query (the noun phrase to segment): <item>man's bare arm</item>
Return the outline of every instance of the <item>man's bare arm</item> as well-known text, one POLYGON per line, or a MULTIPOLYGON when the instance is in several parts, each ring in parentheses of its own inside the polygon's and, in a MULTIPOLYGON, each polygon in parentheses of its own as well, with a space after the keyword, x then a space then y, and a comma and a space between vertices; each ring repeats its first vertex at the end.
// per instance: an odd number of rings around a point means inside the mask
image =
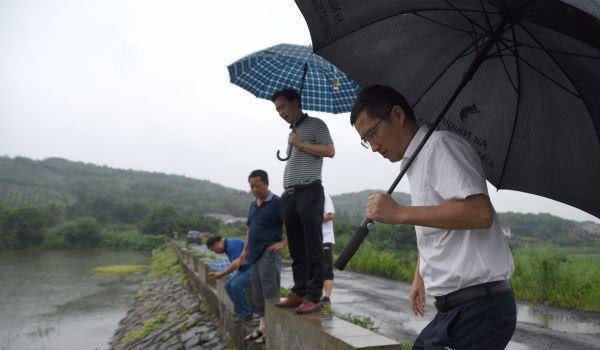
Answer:
POLYGON ((367 217, 372 220, 379 222, 390 224, 409 224, 444 229, 478 229, 490 227, 493 221, 493 213, 491 204, 489 198, 483 194, 479 194, 470 196, 463 200, 454 200, 441 205, 431 206, 405 206, 397 204, 388 194, 370 194, 367 209, 367 217))

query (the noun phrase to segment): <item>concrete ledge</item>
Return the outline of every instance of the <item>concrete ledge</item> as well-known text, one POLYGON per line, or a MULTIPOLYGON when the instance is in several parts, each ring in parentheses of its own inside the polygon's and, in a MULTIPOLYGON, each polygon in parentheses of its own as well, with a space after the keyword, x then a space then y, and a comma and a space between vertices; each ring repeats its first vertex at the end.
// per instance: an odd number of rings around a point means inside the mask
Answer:
POLYGON ((325 317, 318 313, 307 315, 297 315, 293 309, 282 309, 273 305, 279 300, 272 300, 266 304, 267 341, 268 349, 278 349, 311 350, 316 349, 349 350, 357 349, 382 350, 400 350, 402 345, 390 339, 336 317, 325 317))
MULTIPOLYGON (((267 344, 266 350, 352 350, 357 349, 380 350, 401 350, 401 345, 390 339, 336 317, 325 317, 318 313, 309 315, 296 315, 293 309, 282 309, 274 306, 275 300, 266 301, 267 344)), ((237 321, 234 317, 234 307, 225 289, 226 280, 216 280, 207 274, 211 271, 204 261, 191 253, 174 244, 179 259, 188 277, 191 286, 201 297, 209 312, 218 319, 219 324, 229 335, 233 343, 241 350, 253 350, 266 348, 243 340, 243 337, 257 326, 237 321)))

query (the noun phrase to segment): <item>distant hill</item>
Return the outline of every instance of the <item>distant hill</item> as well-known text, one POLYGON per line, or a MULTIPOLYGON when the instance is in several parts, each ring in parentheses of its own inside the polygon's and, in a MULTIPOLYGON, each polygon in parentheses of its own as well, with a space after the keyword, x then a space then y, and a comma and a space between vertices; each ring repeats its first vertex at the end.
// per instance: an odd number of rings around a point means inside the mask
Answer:
MULTIPOLYGON (((385 190, 364 190, 359 192, 347 193, 331 196, 332 200, 333 200, 336 212, 336 218, 341 221, 347 221, 358 225, 361 224, 365 217, 365 211, 368 195, 372 193, 381 192, 385 193, 385 190)), ((410 194, 399 192, 393 194, 393 198, 401 204, 410 205, 410 194)))
POLYGON ((550 214, 544 213, 539 214, 507 212, 508 213, 499 213, 500 219, 503 225, 509 227, 512 235, 511 240, 520 243, 551 243, 561 245, 573 245, 600 244, 600 224, 588 221, 582 222, 564 219, 550 214))
MULTIPOLYGON (((171 206, 183 212, 198 214, 224 214, 245 217, 251 197, 247 192, 226 187, 209 181, 161 173, 118 169, 86 163, 54 158, 37 161, 22 157, 0 157, 0 205, 7 207, 30 206, 69 208, 72 216, 92 214, 102 221, 137 222, 151 207, 171 206), (81 213, 77 213, 78 208, 83 208, 81 213)), ((553 243, 563 245, 600 245, 600 224, 568 220, 548 214, 527 214, 510 212, 499 214, 503 225, 509 227, 512 235, 511 240, 516 243, 553 243)), ((368 194, 383 190, 365 190, 359 192, 342 194, 333 196, 338 221, 360 224, 364 218, 364 212, 368 194)), ((399 203, 410 204, 410 196, 405 193, 394 193, 394 197, 399 203)))
POLYGON ((10 208, 27 205, 46 206, 53 205, 64 207, 78 203, 84 203, 118 197, 122 201, 125 197, 130 202, 144 203, 151 207, 169 205, 184 211, 199 213, 220 213, 241 216, 246 215, 251 196, 247 192, 233 189, 208 181, 161 173, 117 169, 87 163, 71 161, 59 158, 49 158, 41 161, 37 161, 22 157, 11 158, 7 157, 0 157, 0 204, 10 208))
MULTIPOLYGON (((527 244, 552 243, 560 245, 582 245, 591 244, 596 245, 600 244, 600 224, 592 222, 581 222, 565 219, 545 213, 537 214, 508 212, 499 214, 502 225, 509 229, 511 233, 511 241, 517 244, 527 244)), ((358 225, 365 219, 365 211, 368 195, 375 192, 386 192, 382 190, 366 190, 359 192, 332 196, 336 210, 336 217, 341 221, 346 221, 358 225)), ((410 194, 400 192, 392 195, 400 204, 410 205, 410 194)))

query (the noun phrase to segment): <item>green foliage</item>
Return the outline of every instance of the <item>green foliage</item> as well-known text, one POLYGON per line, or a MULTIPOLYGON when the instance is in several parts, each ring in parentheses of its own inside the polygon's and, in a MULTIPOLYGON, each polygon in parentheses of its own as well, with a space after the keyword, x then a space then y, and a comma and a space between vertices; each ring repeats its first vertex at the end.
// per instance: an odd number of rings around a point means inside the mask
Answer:
POLYGON ((144 219, 141 225, 142 234, 161 234, 170 236, 178 230, 178 214, 174 208, 169 206, 162 207, 152 210, 144 219))
POLYGON ((190 230, 201 231, 205 231, 215 233, 222 230, 229 225, 222 224, 220 220, 215 218, 201 215, 188 215, 182 216, 178 216, 177 229, 181 232, 185 234, 190 230))
POLYGON ((281 287, 280 288, 280 298, 286 298, 289 294, 290 291, 288 289, 281 287))
POLYGON ((0 219, 0 249, 15 248, 24 248, 39 245, 42 241, 47 228, 47 217, 40 209, 33 207, 25 207, 9 210, 3 210, 0 219))
POLYGON ((517 251, 515 255, 515 270, 511 280, 517 297, 523 299, 535 302, 540 302, 562 307, 570 307, 590 311, 600 311, 600 290, 596 287, 600 285, 600 258, 592 256, 567 257, 563 250, 552 246, 545 246, 537 247, 527 246, 517 251))
POLYGON ((324 305, 323 306, 321 312, 323 316, 327 317, 331 317, 334 315, 334 311, 331 304, 326 304, 324 305))
POLYGON ((62 240, 70 247, 94 247, 98 245, 101 239, 100 234, 101 229, 95 218, 91 218, 81 218, 66 222, 56 227, 51 230, 50 236, 54 236, 52 244, 61 240, 57 237, 62 237, 62 240))
POLYGON ((121 345, 125 347, 130 345, 143 339, 155 330, 159 326, 167 320, 167 316, 165 313, 161 313, 156 316, 150 319, 145 322, 136 330, 125 334, 121 341, 121 345))
POLYGON ((113 265, 109 266, 103 266, 92 268, 92 272, 99 274, 125 276, 130 274, 134 274, 144 272, 148 270, 148 266, 144 265, 113 265))
POLYGON ((152 257, 150 269, 150 277, 156 279, 165 276, 173 277, 174 275, 179 274, 183 275, 183 269, 181 265, 178 260, 177 254, 173 248, 164 246, 161 250, 152 257))
POLYGON ((408 281, 412 281, 416 267, 417 255, 415 251, 411 251, 407 252, 400 257, 396 253, 390 252, 382 252, 374 248, 372 243, 366 241, 357 252, 350 262, 347 267, 349 270, 371 274, 396 280, 408 281))
POLYGON ((167 239, 164 235, 148 235, 140 233, 138 230, 118 231, 105 230, 105 231, 101 233, 101 247, 114 249, 148 251, 159 247, 165 243, 167 239))
POLYGON ((379 327, 374 326, 374 322, 370 317, 362 315, 356 315, 351 313, 347 313, 339 317, 345 320, 361 327, 372 331, 376 331, 379 327))
POLYGON ((104 223, 116 222, 125 223, 136 223, 143 219, 147 215, 148 209, 147 205, 140 201, 121 196, 114 193, 112 194, 100 195, 98 198, 91 199, 87 207, 88 211, 94 214, 98 221, 104 223))

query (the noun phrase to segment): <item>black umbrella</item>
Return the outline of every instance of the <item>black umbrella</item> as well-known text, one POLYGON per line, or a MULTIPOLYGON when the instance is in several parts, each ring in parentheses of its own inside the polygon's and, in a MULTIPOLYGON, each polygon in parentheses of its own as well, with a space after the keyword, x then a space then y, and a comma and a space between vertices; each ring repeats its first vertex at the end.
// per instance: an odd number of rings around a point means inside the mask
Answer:
MULTIPOLYGON (((415 1, 371 0, 320 1, 296 0, 309 26, 315 52, 339 67, 361 86, 380 84, 392 86, 406 96, 415 109, 419 123, 429 125, 430 129, 415 155, 435 128, 450 130, 466 138, 479 154, 488 180, 498 188, 518 190, 558 200, 600 217, 600 20, 600 6, 598 1, 570 0, 569 4, 558 0, 425 0, 415 1)), ((369 231, 366 219, 336 263, 336 267, 343 269, 369 231)), ((413 157, 404 163, 400 174, 387 193, 392 192, 412 162, 413 157)))

